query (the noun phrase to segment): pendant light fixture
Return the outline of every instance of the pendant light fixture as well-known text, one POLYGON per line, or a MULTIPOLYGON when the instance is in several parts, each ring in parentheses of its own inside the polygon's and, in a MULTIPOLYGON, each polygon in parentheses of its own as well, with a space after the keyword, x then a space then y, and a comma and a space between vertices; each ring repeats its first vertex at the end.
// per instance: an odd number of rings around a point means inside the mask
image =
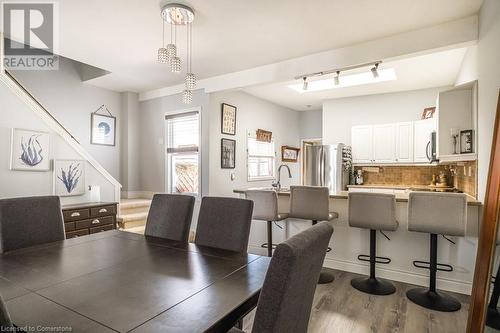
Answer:
POLYGON ((158 52, 158 61, 161 63, 165 63, 169 64, 171 73, 179 73, 182 69, 182 61, 178 54, 177 39, 177 26, 185 26, 186 28, 187 41, 186 46, 186 66, 185 89, 183 92, 182 97, 184 103, 189 104, 192 102, 193 93, 192 91, 196 86, 196 76, 192 70, 192 23, 194 20, 194 10, 191 8, 185 5, 177 3, 168 3, 162 7, 161 13, 162 19, 170 25, 171 39, 170 43, 165 47, 160 48, 158 52), (160 55, 160 49, 161 51, 161 58, 160 55))
POLYGON ((158 62, 162 64, 166 64, 169 62, 168 51, 166 47, 165 49, 165 42, 164 33, 165 31, 164 22, 163 20, 162 27, 162 47, 158 49, 158 62))

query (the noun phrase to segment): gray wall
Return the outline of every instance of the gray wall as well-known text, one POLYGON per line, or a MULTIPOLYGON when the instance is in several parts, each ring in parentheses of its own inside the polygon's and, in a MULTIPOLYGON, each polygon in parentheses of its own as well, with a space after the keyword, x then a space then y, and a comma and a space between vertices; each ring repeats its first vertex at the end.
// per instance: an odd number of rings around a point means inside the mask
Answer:
MULTIPOLYGON (((46 157, 51 160, 58 159, 83 159, 80 155, 45 123, 15 94, 0 81, 0 101, 2 102, 0 112, 0 198, 41 195, 53 195, 53 171, 45 171, 39 172, 10 170, 11 128, 20 128, 41 131, 50 133, 50 154, 46 157)), ((114 201, 114 186, 110 183, 88 163, 86 163, 85 174, 85 185, 98 185, 101 189, 101 200, 108 201, 114 201)), ((64 197, 61 200, 63 204, 90 201, 90 194, 88 190, 84 196, 64 197)))
POLYGON ((82 82, 80 76, 80 63, 71 60, 60 56, 59 71, 14 71, 14 75, 70 132, 82 145, 115 179, 120 180, 120 148, 121 102, 119 93, 89 85, 82 82), (95 110, 104 103, 117 118, 116 147, 94 145, 90 144, 91 113, 95 110))
POLYGON ((120 160, 121 164, 120 171, 120 178, 122 186, 122 191, 141 191, 140 176, 140 133, 139 129, 140 113, 138 95, 137 93, 125 92, 121 94, 122 115, 121 126, 121 156, 120 160))
MULTIPOLYGON (((210 94, 210 195, 234 196, 233 189, 238 188, 265 186, 270 186, 272 181, 247 181, 247 136, 249 132, 253 135, 258 128, 272 131, 277 154, 276 167, 281 164, 281 146, 286 145, 299 147, 300 139, 299 112, 288 109, 239 91, 228 91, 210 94), (237 120, 235 136, 221 134, 221 103, 227 103, 237 107, 237 120), (221 143, 221 138, 236 139, 236 169, 221 169, 220 165, 221 143), (235 174, 235 180, 231 181, 231 173, 235 174)), ((292 170, 292 179, 288 179, 283 169, 282 185, 299 184, 300 163, 287 163, 292 170)))
POLYGON ((322 123, 323 117, 322 110, 313 110, 309 111, 305 111, 299 112, 299 133, 301 139, 316 139, 322 137, 322 123))
POLYGON ((410 121, 421 119, 423 108, 436 105, 436 101, 439 91, 447 89, 443 87, 394 93, 372 95, 337 99, 325 101, 323 105, 323 140, 325 144, 342 143, 351 144, 351 127, 357 125, 379 124, 410 121))
MULTIPOLYGON (((145 101, 139 103, 140 112, 139 127, 140 161, 138 166, 140 174, 140 187, 142 191, 161 192, 165 192, 165 149, 164 145, 165 115, 168 113, 185 110, 195 107, 201 107, 202 139, 201 153, 202 173, 202 179, 201 190, 203 194, 208 193, 209 179, 209 158, 208 154, 209 148, 209 132, 208 123, 209 119, 208 114, 209 95, 202 90, 198 90, 193 92, 193 103, 190 105, 183 104, 180 94, 173 95, 145 101)), ((131 170, 129 164, 129 172, 135 172, 131 170)))

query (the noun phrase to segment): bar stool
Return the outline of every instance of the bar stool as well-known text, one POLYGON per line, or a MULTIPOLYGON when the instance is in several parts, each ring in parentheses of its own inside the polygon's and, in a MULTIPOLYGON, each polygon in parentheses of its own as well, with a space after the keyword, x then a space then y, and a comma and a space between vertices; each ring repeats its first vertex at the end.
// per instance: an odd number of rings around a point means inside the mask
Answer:
POLYGON ((436 289, 436 275, 437 271, 453 271, 453 267, 445 264, 441 264, 437 262, 437 234, 455 236, 465 236, 467 215, 467 200, 465 194, 447 193, 411 192, 409 196, 408 211, 408 231, 430 233, 430 262, 418 261, 413 262, 415 267, 430 269, 430 281, 429 288, 415 288, 407 291, 406 295, 413 302, 423 307, 438 311, 449 312, 458 311, 461 307, 461 303, 450 295, 438 293, 436 289))
MULTIPOLYGON (((317 224, 320 221, 329 221, 338 218, 338 213, 329 211, 329 190, 327 187, 309 186, 290 186, 290 212, 289 217, 292 218, 311 220, 313 225, 317 224)), ((323 267, 318 283, 321 284, 329 283, 334 280, 334 276, 323 267)), ((327 252, 331 251, 331 247, 328 247, 327 252)))
MULTIPOLYGON (((500 314, 497 308, 500 295, 500 263, 493 283, 493 289, 487 311, 486 322, 486 326, 499 330, 500 330, 500 314)), ((496 245, 499 246, 500 244, 500 228, 498 228, 497 235, 496 245)))
POLYGON ((272 252, 276 245, 272 243, 272 226, 273 222, 281 221, 289 217, 287 213, 278 213, 278 199, 276 191, 272 190, 247 190, 245 193, 246 199, 254 201, 254 208, 252 218, 254 220, 258 220, 267 221, 267 243, 263 243, 260 247, 267 248, 268 256, 272 257, 272 252))
POLYGON ((370 276, 357 278, 351 280, 351 285, 358 290, 369 294, 378 295, 388 295, 393 294, 396 290, 393 284, 386 280, 376 278, 375 273, 375 267, 376 263, 383 264, 387 264, 391 262, 390 258, 376 256, 376 231, 395 231, 398 227, 398 223, 395 216, 396 204, 395 195, 378 193, 350 192, 348 196, 349 215, 348 220, 351 227, 361 228, 370 230, 370 255, 359 255, 357 260, 370 261, 370 276))

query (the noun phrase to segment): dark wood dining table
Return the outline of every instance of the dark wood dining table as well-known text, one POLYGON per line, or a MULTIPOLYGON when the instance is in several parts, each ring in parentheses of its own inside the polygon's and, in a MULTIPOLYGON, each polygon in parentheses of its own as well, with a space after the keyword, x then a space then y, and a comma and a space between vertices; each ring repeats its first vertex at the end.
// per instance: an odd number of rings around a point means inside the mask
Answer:
POLYGON ((270 262, 269 258, 250 254, 241 254, 217 249, 154 238, 122 231, 115 230, 14 251, 0 255, 0 293, 5 301, 14 323, 30 332, 56 329, 61 332, 223 332, 231 328, 238 319, 255 307, 270 262))

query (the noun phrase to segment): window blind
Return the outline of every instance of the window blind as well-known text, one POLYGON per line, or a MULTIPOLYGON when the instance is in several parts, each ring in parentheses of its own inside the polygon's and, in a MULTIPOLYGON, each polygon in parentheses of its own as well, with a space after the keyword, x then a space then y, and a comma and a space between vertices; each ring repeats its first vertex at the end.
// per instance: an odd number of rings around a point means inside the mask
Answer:
POLYGON ((190 112, 188 113, 169 115, 166 116, 167 126, 167 153, 197 152, 199 143, 199 112, 190 112))

